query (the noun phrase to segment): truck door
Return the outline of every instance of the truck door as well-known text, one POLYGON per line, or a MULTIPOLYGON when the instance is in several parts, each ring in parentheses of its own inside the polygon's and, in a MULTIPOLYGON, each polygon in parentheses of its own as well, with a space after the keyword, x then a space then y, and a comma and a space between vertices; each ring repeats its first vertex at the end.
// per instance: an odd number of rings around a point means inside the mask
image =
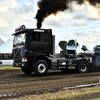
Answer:
POLYGON ((36 53, 40 52, 39 46, 40 46, 42 42, 41 39, 41 34, 37 32, 31 31, 30 31, 28 36, 29 44, 28 42, 28 47, 29 53, 36 53))
POLYGON ((51 53, 52 48, 51 50, 52 46, 51 45, 51 37, 49 32, 46 32, 42 34, 42 38, 43 42, 42 41, 43 48, 43 52, 50 53, 51 53))

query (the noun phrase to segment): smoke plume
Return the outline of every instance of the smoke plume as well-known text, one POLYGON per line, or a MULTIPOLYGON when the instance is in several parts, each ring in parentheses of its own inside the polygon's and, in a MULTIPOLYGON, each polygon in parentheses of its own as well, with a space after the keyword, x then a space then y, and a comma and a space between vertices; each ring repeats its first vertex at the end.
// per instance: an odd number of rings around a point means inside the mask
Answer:
POLYGON ((91 5, 95 6, 97 6, 95 5, 100 3, 100 0, 40 0, 38 3, 39 10, 38 10, 35 18, 37 19, 37 28, 41 28, 43 20, 48 16, 52 14, 55 14, 56 16, 57 12, 61 11, 65 11, 66 9, 70 9, 69 8, 68 4, 73 1, 77 1, 77 3, 81 5, 82 4, 86 1, 88 1, 91 5))

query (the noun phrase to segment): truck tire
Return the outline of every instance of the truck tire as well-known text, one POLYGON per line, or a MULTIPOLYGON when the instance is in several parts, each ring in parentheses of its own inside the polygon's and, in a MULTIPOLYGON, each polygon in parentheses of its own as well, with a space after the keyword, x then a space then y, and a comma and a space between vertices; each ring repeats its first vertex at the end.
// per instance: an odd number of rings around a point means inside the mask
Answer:
POLYGON ((77 71, 80 73, 85 73, 89 71, 89 65, 87 61, 83 60, 81 61, 80 61, 77 67, 77 71))
POLYGON ((48 66, 47 62, 43 60, 40 60, 36 62, 34 67, 34 71, 35 75, 45 75, 46 74, 48 70, 48 66))
POLYGON ((31 68, 26 68, 22 67, 21 70, 26 74, 30 75, 33 71, 33 69, 31 68))

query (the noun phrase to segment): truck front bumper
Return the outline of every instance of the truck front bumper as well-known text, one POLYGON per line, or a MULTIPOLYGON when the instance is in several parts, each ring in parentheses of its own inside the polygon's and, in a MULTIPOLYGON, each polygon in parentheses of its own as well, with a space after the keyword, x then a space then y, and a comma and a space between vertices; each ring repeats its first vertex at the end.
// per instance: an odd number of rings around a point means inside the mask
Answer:
POLYGON ((18 58, 14 58, 13 63, 13 67, 28 67, 28 65, 27 58, 23 57, 24 58, 19 57, 18 58))
POLYGON ((28 67, 28 64, 26 63, 13 63, 13 67, 28 67))

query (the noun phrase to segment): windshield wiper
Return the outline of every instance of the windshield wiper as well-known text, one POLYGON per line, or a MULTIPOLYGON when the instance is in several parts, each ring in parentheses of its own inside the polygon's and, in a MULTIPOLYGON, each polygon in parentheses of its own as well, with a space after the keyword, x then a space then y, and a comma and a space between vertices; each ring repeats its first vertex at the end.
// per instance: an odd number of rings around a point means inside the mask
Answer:
POLYGON ((18 43, 21 45, 22 45, 25 43, 23 42, 18 43))
POLYGON ((14 47, 19 45, 19 43, 17 43, 13 45, 14 47))
POLYGON ((14 44, 14 46, 17 46, 25 44, 23 43, 25 42, 22 42, 14 44))
POLYGON ((18 43, 14 44, 17 46, 20 44, 18 43))

